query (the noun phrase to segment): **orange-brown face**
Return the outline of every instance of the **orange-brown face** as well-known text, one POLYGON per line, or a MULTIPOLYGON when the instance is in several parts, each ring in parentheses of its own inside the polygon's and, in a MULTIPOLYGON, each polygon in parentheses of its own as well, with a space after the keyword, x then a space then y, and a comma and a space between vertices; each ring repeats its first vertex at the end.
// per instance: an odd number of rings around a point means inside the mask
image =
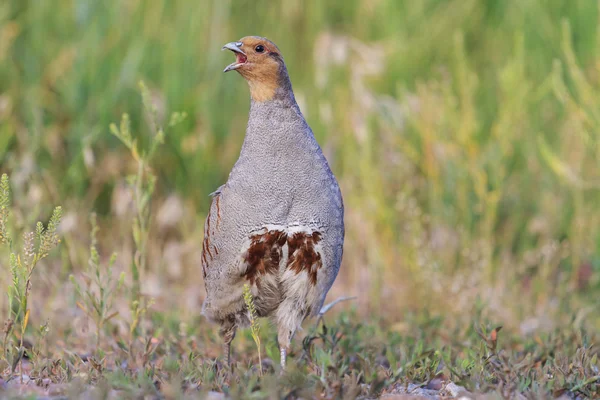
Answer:
POLYGON ((236 56, 236 61, 225 68, 224 72, 235 70, 241 74, 249 83, 252 98, 257 101, 265 101, 273 98, 276 90, 280 84, 280 73, 283 63, 283 59, 277 46, 267 39, 261 37, 249 36, 241 39, 237 42, 232 42, 225 45, 223 49, 231 50, 236 56))

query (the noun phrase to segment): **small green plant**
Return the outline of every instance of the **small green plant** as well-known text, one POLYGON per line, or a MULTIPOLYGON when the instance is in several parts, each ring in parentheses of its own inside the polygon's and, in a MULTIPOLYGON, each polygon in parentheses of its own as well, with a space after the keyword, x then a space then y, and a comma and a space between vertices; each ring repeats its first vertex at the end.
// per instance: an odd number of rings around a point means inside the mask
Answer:
POLYGON ((117 256, 114 252, 105 267, 100 263, 100 257, 97 248, 97 235, 98 229, 96 214, 93 212, 90 218, 91 228, 91 232, 90 255, 87 269, 84 273, 82 284, 71 274, 70 279, 73 284, 80 299, 77 303, 78 307, 91 319, 93 320, 96 327, 96 349, 99 350, 100 346, 101 335, 105 324, 118 315, 118 312, 112 310, 114 294, 122 288, 125 276, 122 271, 117 281, 113 276, 112 271, 117 256))
MULTIPOLYGON (((148 225, 150 214, 150 200, 155 188, 156 177, 149 171, 148 164, 149 159, 152 153, 140 155, 137 145, 137 141, 132 138, 130 128, 130 120, 128 114, 123 114, 119 128, 114 124, 110 125, 111 132, 126 145, 137 164, 137 173, 128 177, 127 181, 132 189, 136 212, 132 222, 133 232, 133 237, 136 248, 136 250, 131 261, 131 267, 133 283, 132 299, 138 299, 140 290, 140 273, 145 272, 146 262, 146 249, 148 238, 148 225)), ((152 149, 156 149, 158 145, 164 141, 164 136, 161 130, 153 139, 152 149)))
MULTIPOLYGON (((127 147, 136 164, 136 173, 128 177, 127 181, 132 191, 135 213, 132 223, 132 228, 135 250, 130 263, 133 283, 130 300, 131 320, 129 324, 129 342, 126 346, 130 361, 134 361, 134 340, 139 334, 139 329, 141 321, 153 304, 153 300, 143 298, 140 288, 141 279, 147 268, 147 249, 150 231, 151 207, 151 201, 155 188, 156 178, 150 166, 152 160, 158 149, 164 142, 165 134, 159 120, 156 106, 152 102, 150 92, 143 82, 139 84, 144 110, 148 117, 151 130, 151 136, 147 150, 141 150, 136 139, 132 135, 130 118, 128 114, 123 114, 119 127, 114 123, 110 125, 110 131, 116 137, 127 147)), ((169 122, 171 128, 186 119, 187 114, 175 112, 171 116, 169 122)), ((148 347, 141 358, 147 359, 148 347)))
MULTIPOLYGON (((114 123, 110 125, 110 132, 126 146, 137 164, 137 173, 128 177, 127 181, 132 189, 136 212, 132 224, 134 241, 136 249, 131 262, 131 267, 133 283, 132 302, 139 301, 140 289, 140 274, 145 273, 147 261, 147 246, 149 235, 149 228, 152 196, 155 190, 156 178, 150 167, 150 163, 160 145, 164 143, 165 133, 158 120, 156 107, 152 104, 150 92, 143 82, 139 83, 144 108, 149 118, 153 135, 151 136, 149 149, 140 151, 137 140, 133 138, 131 130, 131 122, 128 114, 123 114, 119 127, 114 123)), ((176 112, 171 115, 169 126, 173 127, 181 122, 186 118, 186 114, 176 112)), ((138 305, 143 309, 143 305, 138 305)))
POLYGON ((254 302, 252 293, 248 284, 244 284, 243 291, 243 295, 244 301, 246 305, 248 313, 248 317, 250 321, 251 334, 254 341, 257 347, 259 362, 259 372, 262 377, 262 369, 261 348, 260 331, 260 327, 254 302))
POLYGON ((10 188, 8 176, 5 174, 3 174, 0 183, 0 243, 5 244, 11 246, 12 244, 11 238, 7 227, 9 215, 10 203, 10 188))
POLYGON ((12 373, 17 368, 24 354, 23 340, 28 324, 30 312, 28 301, 32 288, 32 279, 33 273, 40 260, 48 256, 49 252, 59 244, 60 240, 57 232, 62 216, 62 207, 56 207, 46 228, 41 221, 37 223, 35 232, 26 232, 23 236, 23 242, 21 252, 15 251, 12 237, 8 228, 10 213, 10 187, 8 175, 3 174, 0 180, 0 242, 9 247, 9 261, 11 276, 11 281, 8 291, 8 318, 5 324, 3 346, 3 353, 7 361, 10 359, 12 373), (9 343, 16 324, 19 328, 19 343, 16 347, 9 343))
POLYGON ((132 319, 129 325, 129 333, 132 338, 139 324, 141 319, 147 312, 150 307, 154 304, 154 300, 152 298, 147 302, 141 302, 137 300, 132 301, 130 306, 132 317, 132 319))

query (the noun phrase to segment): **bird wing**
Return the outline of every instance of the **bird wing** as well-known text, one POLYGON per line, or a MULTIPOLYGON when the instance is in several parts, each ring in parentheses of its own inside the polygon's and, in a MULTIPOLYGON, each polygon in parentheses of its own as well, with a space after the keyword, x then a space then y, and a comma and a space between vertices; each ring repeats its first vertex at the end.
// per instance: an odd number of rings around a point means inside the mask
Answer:
POLYGON ((211 204, 205 223, 203 244, 202 249, 202 259, 203 277, 206 278, 207 272, 211 263, 216 255, 218 255, 218 249, 213 242, 211 244, 211 237, 214 236, 215 230, 218 229, 221 221, 221 216, 220 197, 222 190, 225 185, 222 185, 214 192, 209 195, 213 197, 211 204))

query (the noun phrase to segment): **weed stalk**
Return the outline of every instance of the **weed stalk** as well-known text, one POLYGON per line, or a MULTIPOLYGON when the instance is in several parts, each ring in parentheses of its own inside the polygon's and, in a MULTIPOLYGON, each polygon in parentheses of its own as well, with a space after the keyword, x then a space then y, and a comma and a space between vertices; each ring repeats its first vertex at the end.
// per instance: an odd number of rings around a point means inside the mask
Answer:
POLYGON ((254 341, 257 347, 259 363, 259 373, 262 377, 262 369, 261 348, 260 331, 260 327, 252 293, 248 284, 244 284, 243 291, 243 295, 244 301, 246 305, 250 322, 251 334, 254 341))
POLYGON ((48 256, 51 250, 58 246, 60 239, 58 235, 58 229, 62 216, 62 208, 56 206, 46 228, 42 222, 37 223, 35 232, 27 232, 23 234, 23 244, 20 252, 15 250, 9 228, 10 207, 11 203, 10 194, 10 185, 8 175, 3 174, 0 180, 0 243, 9 246, 9 262, 12 280, 8 290, 8 313, 9 317, 5 323, 3 346, 3 353, 7 361, 11 358, 11 374, 15 371, 17 366, 21 367, 21 360, 25 351, 23 343, 30 316, 30 310, 28 302, 32 287, 33 272, 40 261, 48 256), (19 326, 19 344, 14 355, 10 348, 9 341, 15 327, 15 322, 19 326))

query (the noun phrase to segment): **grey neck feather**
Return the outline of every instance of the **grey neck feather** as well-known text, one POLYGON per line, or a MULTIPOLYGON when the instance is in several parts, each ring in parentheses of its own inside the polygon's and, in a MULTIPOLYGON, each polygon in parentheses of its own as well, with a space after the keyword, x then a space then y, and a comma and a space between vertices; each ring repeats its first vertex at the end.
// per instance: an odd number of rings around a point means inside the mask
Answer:
POLYGON ((283 101, 289 103, 290 106, 297 106, 294 95, 291 82, 285 63, 281 60, 279 64, 279 86, 276 91, 275 98, 283 101))
POLYGON ((285 64, 281 63, 279 76, 280 82, 273 99, 263 102, 251 101, 248 125, 238 164, 242 164, 251 159, 257 158, 262 159, 269 154, 273 154, 286 149, 304 149, 309 141, 311 148, 315 139, 303 116, 295 99, 291 82, 285 64), (258 158, 256 154, 262 154, 258 158))
POLYGON ((249 121, 255 121, 257 124, 249 124, 246 136, 253 136, 256 134, 264 135, 270 133, 267 126, 261 126, 266 114, 272 115, 276 115, 276 118, 290 121, 294 120, 303 125, 306 123, 297 103, 293 91, 291 82, 285 65, 281 59, 279 71, 279 85, 272 100, 262 102, 258 102, 251 99, 251 103, 249 121))

